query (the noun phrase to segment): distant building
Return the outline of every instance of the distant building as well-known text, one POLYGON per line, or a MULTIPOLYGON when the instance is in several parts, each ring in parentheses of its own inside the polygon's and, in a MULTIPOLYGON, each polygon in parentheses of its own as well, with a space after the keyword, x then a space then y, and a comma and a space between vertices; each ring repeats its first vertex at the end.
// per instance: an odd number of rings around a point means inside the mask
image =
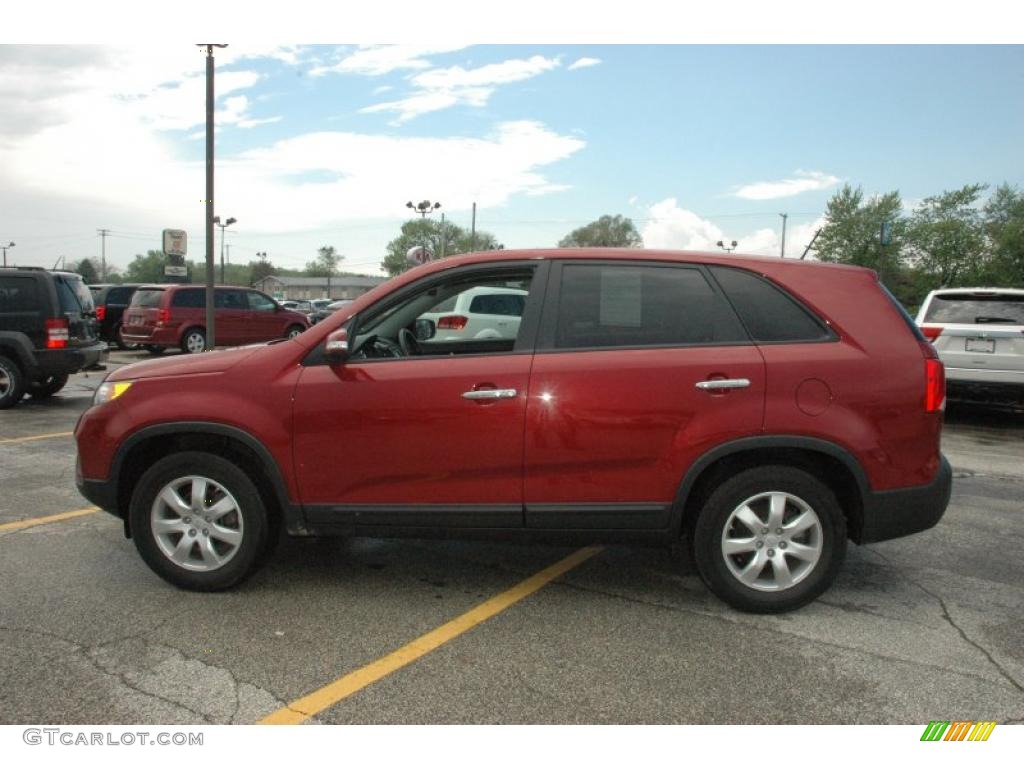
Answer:
POLYGON ((335 276, 330 278, 330 289, 328 293, 328 277, 282 276, 271 275, 255 282, 254 287, 280 300, 319 299, 354 299, 385 281, 386 277, 360 276, 335 276))

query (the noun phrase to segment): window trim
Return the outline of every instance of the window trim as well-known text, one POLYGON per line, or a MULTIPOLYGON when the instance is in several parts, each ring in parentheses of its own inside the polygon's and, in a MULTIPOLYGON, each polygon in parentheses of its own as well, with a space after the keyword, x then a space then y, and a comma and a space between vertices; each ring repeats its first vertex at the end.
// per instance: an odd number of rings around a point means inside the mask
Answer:
POLYGON ((655 260, 623 260, 599 259, 553 259, 543 311, 540 323, 541 328, 536 348, 537 354, 623 351, 630 350, 685 349, 693 348, 757 346, 718 283, 712 279, 705 265, 701 263, 684 263, 655 260), (557 347, 556 342, 556 327, 560 303, 563 269, 567 266, 588 266, 629 268, 649 267, 694 270, 702 275, 713 293, 724 302, 723 308, 734 316, 738 328, 747 336, 745 340, 661 344, 570 347, 557 347))

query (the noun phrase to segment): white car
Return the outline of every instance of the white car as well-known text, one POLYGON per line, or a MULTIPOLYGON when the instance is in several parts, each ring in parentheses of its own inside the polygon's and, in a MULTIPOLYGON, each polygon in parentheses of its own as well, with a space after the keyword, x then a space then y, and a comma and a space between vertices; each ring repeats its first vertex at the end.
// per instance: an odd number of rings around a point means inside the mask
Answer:
POLYGON ((451 342, 473 339, 514 340, 518 334, 527 291, 513 288, 478 286, 448 298, 418 318, 432 321, 436 327, 436 334, 429 342, 451 342))
POLYGON ((919 311, 916 321, 923 333, 934 346, 945 366, 946 378, 951 394, 968 393, 1007 395, 1014 400, 1024 403, 1024 290, 1001 288, 958 288, 936 290, 929 293, 919 311))

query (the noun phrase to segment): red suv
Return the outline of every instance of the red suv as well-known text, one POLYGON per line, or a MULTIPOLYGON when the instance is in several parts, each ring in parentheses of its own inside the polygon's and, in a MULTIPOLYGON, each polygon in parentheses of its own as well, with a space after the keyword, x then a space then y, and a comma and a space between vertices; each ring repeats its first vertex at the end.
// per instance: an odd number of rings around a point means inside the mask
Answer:
MULTIPOLYGON (((135 292, 123 316, 120 336, 127 344, 141 344, 154 354, 162 353, 166 347, 179 347, 186 353, 201 353, 206 349, 205 287, 174 285, 144 285, 135 292)), ((269 296, 253 289, 237 287, 215 287, 215 331, 217 344, 229 346, 266 341, 277 338, 297 336, 309 327, 308 319, 301 313, 285 309, 269 296)))
POLYGON ((948 504, 952 473, 939 448, 944 402, 944 370, 934 350, 870 270, 789 260, 641 250, 583 249, 470 254, 424 265, 374 289, 297 338, 269 345, 126 366, 109 375, 77 425, 79 489, 89 500, 120 517, 148 565, 173 585, 213 591, 237 584, 258 566, 282 530, 292 535, 516 537, 527 540, 625 541, 663 545, 686 540, 706 584, 722 599, 743 610, 773 612, 797 608, 824 592, 839 570, 849 539, 862 544, 909 534, 935 526, 948 504), (437 332, 454 297, 483 287, 509 289, 524 297, 520 319, 503 332, 453 340, 437 332))

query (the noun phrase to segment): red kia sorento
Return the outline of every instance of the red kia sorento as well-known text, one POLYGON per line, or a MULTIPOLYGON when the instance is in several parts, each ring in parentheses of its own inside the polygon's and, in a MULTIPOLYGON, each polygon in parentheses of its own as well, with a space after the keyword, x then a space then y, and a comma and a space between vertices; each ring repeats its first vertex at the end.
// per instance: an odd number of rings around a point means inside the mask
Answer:
POLYGON ((939 451, 944 402, 944 367, 914 324, 869 270, 793 260, 645 250, 581 249, 495 252, 449 258, 424 265, 381 285, 296 338, 203 355, 149 361, 120 368, 107 377, 76 427, 78 488, 90 501, 120 517, 146 563, 172 585, 202 591, 226 589, 246 578, 268 555, 281 531, 294 536, 453 536, 667 545, 685 541, 708 588, 737 609, 774 613, 805 605, 829 587, 841 566, 849 539, 862 545, 934 527, 949 504, 952 470, 939 451), (437 331, 459 295, 483 288, 518 297, 516 321, 458 340, 437 331))

